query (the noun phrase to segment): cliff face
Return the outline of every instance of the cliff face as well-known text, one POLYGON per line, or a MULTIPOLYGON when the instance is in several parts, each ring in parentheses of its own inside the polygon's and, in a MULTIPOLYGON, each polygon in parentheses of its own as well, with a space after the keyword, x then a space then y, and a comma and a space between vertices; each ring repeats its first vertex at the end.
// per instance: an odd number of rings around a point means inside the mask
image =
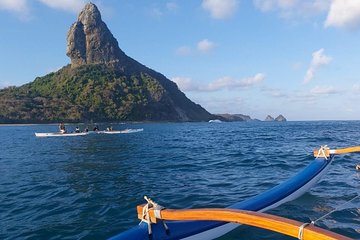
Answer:
POLYGON ((116 64, 126 57, 119 47, 117 41, 112 34, 105 23, 101 20, 101 15, 97 7, 93 3, 88 3, 79 15, 78 19, 71 27, 68 33, 67 40, 67 56, 71 58, 71 63, 74 67, 86 64, 116 64))
POLYGON ((64 67, 58 71, 36 79, 31 83, 16 87, 0 90, 0 123, 23 122, 47 122, 70 121, 75 122, 86 121, 207 121, 213 118, 211 114, 199 105, 191 101, 178 88, 176 84, 168 79, 163 75, 145 66, 128 56, 119 48, 118 43, 106 25, 101 19, 101 15, 97 7, 93 3, 88 3, 81 12, 77 20, 70 28, 67 38, 67 54, 71 60, 71 65, 64 67))

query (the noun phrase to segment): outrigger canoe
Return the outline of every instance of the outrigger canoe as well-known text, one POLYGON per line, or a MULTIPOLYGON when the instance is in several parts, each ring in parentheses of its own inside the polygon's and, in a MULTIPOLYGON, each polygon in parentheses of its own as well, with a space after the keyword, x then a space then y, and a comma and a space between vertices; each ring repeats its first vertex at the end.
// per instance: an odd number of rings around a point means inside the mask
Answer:
POLYGON ((84 136, 88 134, 88 132, 74 133, 63 133, 57 132, 55 133, 35 133, 35 136, 38 137, 63 137, 80 136, 84 136))
POLYGON ((58 132, 52 133, 35 133, 35 136, 38 137, 60 137, 79 136, 85 136, 85 135, 97 133, 98 134, 119 134, 134 133, 143 131, 143 128, 139 128, 141 129, 127 129, 119 131, 93 131, 77 133, 62 133, 58 132))
MULTIPOLYGON (((317 183, 320 179, 327 171, 330 166, 335 154, 359 151, 360 147, 357 149, 352 148, 336 150, 330 150, 325 146, 314 152, 314 154, 317 158, 301 171, 294 176, 282 183, 267 191, 244 201, 236 203, 226 208, 228 209, 261 212, 274 208, 282 204, 295 199, 301 196, 317 183)), ((196 240, 207 240, 217 238, 229 232, 239 226, 239 224, 233 223, 227 223, 223 221, 166 221, 166 226, 161 222, 151 224, 151 239, 149 231, 149 223, 142 221, 140 224, 124 232, 110 238, 110 240, 122 240, 129 239, 146 240, 150 239, 155 240, 173 240, 177 239, 196 240)))

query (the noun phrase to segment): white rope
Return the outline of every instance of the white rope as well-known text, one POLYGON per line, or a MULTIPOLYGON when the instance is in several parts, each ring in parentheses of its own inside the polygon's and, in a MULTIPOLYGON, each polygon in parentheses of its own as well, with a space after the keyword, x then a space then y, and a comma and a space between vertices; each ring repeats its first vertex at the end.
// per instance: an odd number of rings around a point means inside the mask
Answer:
POLYGON ((353 198, 346 202, 340 205, 331 211, 317 219, 311 222, 315 223, 314 224, 318 221, 325 218, 326 217, 334 212, 339 210, 343 207, 355 200, 355 199, 360 197, 359 193, 357 193, 357 195, 353 198))
POLYGON ((326 156, 325 151, 329 150, 329 147, 326 145, 323 146, 322 145, 318 151, 318 155, 317 153, 316 159, 320 157, 324 157, 327 161, 328 159, 326 156))
POLYGON ((360 197, 359 193, 357 193, 357 195, 353 198, 337 207, 331 211, 317 219, 310 222, 311 223, 306 223, 302 224, 299 228, 298 237, 299 240, 301 240, 303 239, 303 235, 304 229, 305 228, 311 224, 311 225, 315 225, 316 222, 322 219, 323 219, 331 214, 336 211, 337 211, 344 206, 345 206, 351 202, 355 200, 355 199, 360 197))
MULTIPOLYGON (((152 234, 151 223, 152 225, 151 219, 149 215, 149 210, 153 208, 155 216, 157 219, 161 219, 161 210, 165 208, 155 202, 151 199, 146 196, 144 196, 144 198, 147 202, 147 203, 143 208, 141 221, 139 224, 139 225, 143 222, 147 223, 148 225, 148 232, 150 236, 152 234)), ((168 228, 164 221, 163 223, 164 227, 167 232, 168 230, 168 228)))
POLYGON ((306 223, 302 224, 299 228, 298 237, 299 240, 302 240, 303 238, 303 236, 304 228, 311 224, 314 225, 314 223, 312 220, 311 223, 306 223))

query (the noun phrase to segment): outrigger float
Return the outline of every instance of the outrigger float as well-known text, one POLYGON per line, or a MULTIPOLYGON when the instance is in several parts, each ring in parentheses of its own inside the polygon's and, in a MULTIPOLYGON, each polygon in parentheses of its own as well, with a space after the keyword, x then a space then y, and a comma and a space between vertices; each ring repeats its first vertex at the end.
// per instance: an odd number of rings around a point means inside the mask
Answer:
POLYGON ((360 146, 335 150, 332 150, 325 146, 319 149, 314 151, 315 160, 293 177, 269 190, 261 194, 223 209, 210 209, 176 210, 165 209, 145 196, 149 204, 137 206, 138 216, 141 220, 140 224, 109 239, 112 240, 123 240, 127 239, 146 240, 173 240, 177 239, 196 240, 205 240, 214 239, 224 235, 242 224, 263 228, 285 234, 300 239, 313 239, 322 240, 340 239, 345 240, 350 238, 318 228, 312 223, 302 223, 280 217, 262 213, 260 213, 276 207, 286 202, 294 200, 302 195, 317 183, 320 179, 327 171, 333 160, 335 155, 360 151, 360 146))

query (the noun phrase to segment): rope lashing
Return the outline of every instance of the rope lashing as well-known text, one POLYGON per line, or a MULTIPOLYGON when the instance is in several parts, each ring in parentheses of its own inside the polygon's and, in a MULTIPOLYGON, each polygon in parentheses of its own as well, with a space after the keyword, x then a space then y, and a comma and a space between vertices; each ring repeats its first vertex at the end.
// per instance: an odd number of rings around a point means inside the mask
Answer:
MULTIPOLYGON (((149 214, 149 210, 152 209, 154 212, 156 219, 160 219, 161 221, 161 210, 165 209, 165 208, 158 204, 148 197, 144 195, 144 199, 148 202, 147 203, 143 208, 141 222, 139 223, 140 225, 143 221, 144 222, 148 224, 148 234, 151 235, 152 233, 151 224, 153 223, 149 214)), ((168 228, 165 222, 162 221, 164 227, 166 231, 167 232, 168 232, 168 228)))
POLYGON ((299 240, 303 240, 303 236, 304 228, 305 228, 311 224, 312 225, 314 225, 314 221, 309 222, 311 223, 306 223, 302 224, 299 228, 298 237, 299 240))
POLYGON ((327 156, 330 149, 328 149, 330 148, 326 145, 323 146, 322 145, 318 151, 316 158, 316 159, 320 157, 323 157, 327 160, 328 159, 327 156))
POLYGON ((322 148, 314 150, 314 157, 319 158, 323 158, 328 159, 330 156, 335 155, 352 153, 356 152, 360 152, 360 146, 349 147, 340 149, 329 149, 327 145, 323 146, 320 147, 322 148))

